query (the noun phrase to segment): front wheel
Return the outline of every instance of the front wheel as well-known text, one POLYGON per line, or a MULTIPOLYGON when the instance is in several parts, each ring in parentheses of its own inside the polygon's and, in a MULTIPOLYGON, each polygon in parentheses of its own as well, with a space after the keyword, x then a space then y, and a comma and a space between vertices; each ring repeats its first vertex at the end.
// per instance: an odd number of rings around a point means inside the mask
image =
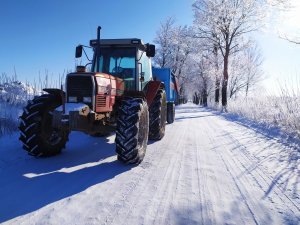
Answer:
POLYGON ((69 132, 64 130, 56 129, 52 127, 52 114, 55 108, 56 108, 62 104, 60 96, 57 96, 49 94, 46 94, 41 96, 36 97, 31 101, 29 101, 27 106, 24 109, 22 116, 19 118, 20 122, 19 128, 20 132, 20 139, 23 144, 23 148, 31 155, 36 156, 49 156, 57 154, 64 148, 67 141, 69 132))
POLYGON ((139 164, 143 159, 145 155, 148 140, 149 124, 149 116, 147 103, 143 99, 135 98, 123 99, 120 107, 117 121, 116 138, 115 140, 116 144, 116 152, 119 160, 126 163, 135 164, 139 164))

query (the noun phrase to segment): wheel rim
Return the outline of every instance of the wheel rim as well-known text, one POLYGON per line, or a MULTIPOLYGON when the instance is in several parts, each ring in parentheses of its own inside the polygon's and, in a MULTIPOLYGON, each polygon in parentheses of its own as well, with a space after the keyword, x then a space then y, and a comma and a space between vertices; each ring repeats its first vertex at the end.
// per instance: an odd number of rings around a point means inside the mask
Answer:
POLYGON ((50 112, 45 113, 42 123, 42 129, 41 136, 44 141, 48 144, 52 146, 54 146, 58 144, 62 139, 62 131, 59 131, 59 130, 52 127, 52 120, 53 118, 52 111, 48 111, 50 112))
POLYGON ((49 137, 47 138, 47 142, 51 145, 53 146, 58 144, 62 139, 60 136, 59 132, 58 132, 55 130, 53 130, 53 131, 49 137))

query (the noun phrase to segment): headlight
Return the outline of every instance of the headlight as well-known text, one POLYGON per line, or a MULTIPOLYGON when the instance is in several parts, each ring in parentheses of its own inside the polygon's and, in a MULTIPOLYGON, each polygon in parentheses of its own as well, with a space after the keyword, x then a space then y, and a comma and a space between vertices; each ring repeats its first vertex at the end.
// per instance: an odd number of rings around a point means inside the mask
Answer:
POLYGON ((92 101, 91 97, 83 97, 83 102, 87 103, 91 103, 92 101))
POLYGON ((72 96, 68 97, 68 102, 77 102, 77 97, 73 97, 72 96))

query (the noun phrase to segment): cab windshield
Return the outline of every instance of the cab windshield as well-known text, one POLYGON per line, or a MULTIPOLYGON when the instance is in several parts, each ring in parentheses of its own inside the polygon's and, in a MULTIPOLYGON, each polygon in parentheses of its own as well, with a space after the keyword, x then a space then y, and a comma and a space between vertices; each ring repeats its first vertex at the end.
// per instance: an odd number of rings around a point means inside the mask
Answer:
POLYGON ((125 90, 134 90, 135 86, 136 68, 135 69, 136 61, 136 48, 106 47, 101 47, 99 61, 95 63, 99 63, 99 71, 96 71, 97 66, 94 64, 94 72, 100 72, 108 74, 124 79, 125 83, 125 90))

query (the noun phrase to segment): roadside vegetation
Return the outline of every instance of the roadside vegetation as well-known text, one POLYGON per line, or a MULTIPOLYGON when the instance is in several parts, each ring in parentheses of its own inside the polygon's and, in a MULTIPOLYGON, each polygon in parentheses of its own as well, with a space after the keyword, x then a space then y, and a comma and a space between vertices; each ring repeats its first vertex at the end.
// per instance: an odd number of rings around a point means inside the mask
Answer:
MULTIPOLYGON (((300 104, 299 106, 300 95, 299 91, 297 92, 293 91, 289 89, 282 89, 281 95, 277 96, 270 96, 258 95, 250 97, 242 97, 234 99, 229 100, 228 108, 228 112, 250 120, 256 122, 260 125, 267 129, 270 129, 270 132, 275 129, 279 129, 279 135, 285 138, 300 138, 300 104)), ((212 108, 214 108, 214 104, 211 104, 212 108)), ((282 85, 281 88, 285 88, 282 85)))
POLYGON ((47 71, 45 71, 44 75, 39 74, 38 80, 31 83, 27 81, 27 82, 19 81, 16 72, 14 74, 10 74, 2 73, 0 76, 0 136, 7 134, 11 134, 18 130, 18 119, 22 112, 28 101, 32 99, 34 96, 42 94, 42 89, 48 87, 53 87, 60 88, 60 85, 64 79, 64 75, 57 77, 56 76, 50 77, 47 71))

